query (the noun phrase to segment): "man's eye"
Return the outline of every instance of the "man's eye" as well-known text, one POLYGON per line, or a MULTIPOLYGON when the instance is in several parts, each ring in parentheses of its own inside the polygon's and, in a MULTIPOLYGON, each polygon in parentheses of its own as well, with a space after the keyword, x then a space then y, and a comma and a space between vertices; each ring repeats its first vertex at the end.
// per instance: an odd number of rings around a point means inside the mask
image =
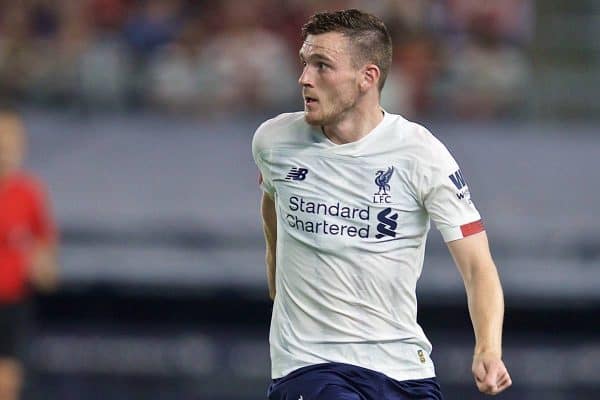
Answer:
POLYGON ((328 67, 325 63, 319 62, 317 65, 320 70, 321 68, 321 70, 326 68, 328 67))

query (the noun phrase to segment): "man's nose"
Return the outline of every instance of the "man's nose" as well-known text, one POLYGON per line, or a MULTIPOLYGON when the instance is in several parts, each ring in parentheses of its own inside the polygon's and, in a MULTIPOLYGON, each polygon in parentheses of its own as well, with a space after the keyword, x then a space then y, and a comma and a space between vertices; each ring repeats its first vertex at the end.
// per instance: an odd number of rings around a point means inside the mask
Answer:
POLYGON ((311 80, 309 69, 306 65, 303 69, 301 74, 298 80, 298 83, 303 87, 308 86, 312 87, 313 85, 312 78, 311 80))

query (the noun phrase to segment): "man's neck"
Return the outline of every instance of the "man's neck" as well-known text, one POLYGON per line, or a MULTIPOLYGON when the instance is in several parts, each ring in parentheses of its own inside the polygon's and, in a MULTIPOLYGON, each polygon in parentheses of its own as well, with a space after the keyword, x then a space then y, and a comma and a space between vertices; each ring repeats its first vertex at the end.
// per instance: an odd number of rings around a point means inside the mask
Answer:
POLYGON ((345 116, 339 121, 334 124, 323 126, 321 127, 322 131, 329 140, 336 144, 342 144, 354 142, 360 140, 368 134, 382 121, 384 114, 378 103, 376 107, 372 107, 365 111, 358 109, 354 109, 351 114, 345 116))
POLYGON ((8 169, 0 170, 0 182, 9 180, 12 176, 16 174, 17 170, 12 168, 6 168, 8 169))

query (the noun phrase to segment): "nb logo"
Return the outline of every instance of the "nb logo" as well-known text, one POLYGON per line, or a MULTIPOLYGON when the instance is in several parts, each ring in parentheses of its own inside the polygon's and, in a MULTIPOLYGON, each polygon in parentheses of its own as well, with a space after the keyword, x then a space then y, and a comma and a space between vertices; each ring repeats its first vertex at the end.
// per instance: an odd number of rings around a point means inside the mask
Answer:
POLYGON ((308 169, 304 168, 292 167, 291 169, 286 176, 285 180, 299 180, 301 181, 306 179, 306 175, 309 173, 308 169))
POLYGON ((395 229, 397 228, 397 222, 398 214, 396 213, 390 214, 392 213, 392 209, 388 207, 377 214, 377 220, 380 222, 377 226, 377 231, 380 232, 376 234, 376 238, 380 239, 387 236, 390 237, 396 237, 395 229))

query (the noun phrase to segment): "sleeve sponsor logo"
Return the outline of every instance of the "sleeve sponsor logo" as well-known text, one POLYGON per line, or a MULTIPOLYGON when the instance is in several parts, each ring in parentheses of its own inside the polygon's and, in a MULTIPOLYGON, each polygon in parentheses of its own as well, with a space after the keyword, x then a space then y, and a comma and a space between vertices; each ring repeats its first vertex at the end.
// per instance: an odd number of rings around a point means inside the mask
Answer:
POLYGON ((458 191, 456 194, 457 200, 464 200, 470 204, 471 202, 471 195, 467 183, 461 170, 459 169, 453 173, 448 176, 451 181, 458 191))
POLYGON ((463 187, 467 186, 466 180, 465 180, 463 175, 460 169, 449 175, 449 178, 457 189, 457 190, 461 190, 463 187))

